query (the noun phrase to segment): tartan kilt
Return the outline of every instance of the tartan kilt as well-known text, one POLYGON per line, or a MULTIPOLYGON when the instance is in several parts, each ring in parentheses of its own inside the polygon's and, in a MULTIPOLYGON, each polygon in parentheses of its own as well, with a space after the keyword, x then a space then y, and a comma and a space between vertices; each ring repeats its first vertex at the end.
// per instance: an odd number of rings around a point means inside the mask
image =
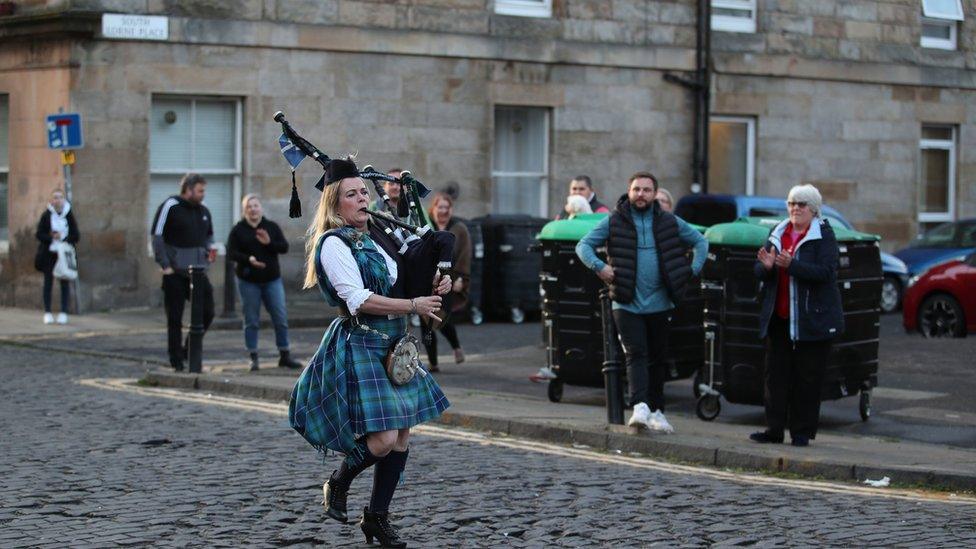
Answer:
POLYGON ((347 454, 355 450, 355 441, 368 433, 409 428, 436 418, 450 405, 432 375, 418 373, 410 383, 400 386, 392 385, 383 364, 392 339, 406 332, 406 317, 391 319, 382 316, 359 315, 360 322, 391 337, 387 340, 380 335, 354 326, 350 319, 336 319, 328 329, 317 351, 295 385, 290 403, 289 417, 291 425, 314 447, 320 450, 329 449, 347 454))
POLYGON ((419 372, 409 383, 399 386, 393 384, 386 373, 384 362, 392 340, 407 331, 407 317, 389 318, 361 314, 359 318, 371 328, 388 335, 391 339, 384 339, 378 334, 358 328, 352 329, 348 342, 349 346, 346 361, 348 375, 350 420, 354 432, 359 436, 367 433, 408 428, 436 418, 449 406, 449 402, 434 379, 432 375, 419 372))

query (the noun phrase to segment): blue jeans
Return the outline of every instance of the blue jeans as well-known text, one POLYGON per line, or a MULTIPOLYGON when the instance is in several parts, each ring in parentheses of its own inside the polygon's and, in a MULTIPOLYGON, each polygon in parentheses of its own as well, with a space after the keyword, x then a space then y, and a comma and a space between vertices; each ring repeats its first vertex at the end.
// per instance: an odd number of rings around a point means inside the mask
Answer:
POLYGON ((244 336, 247 352, 256 352, 258 348, 258 333, 260 321, 260 309, 263 302, 270 315, 274 327, 277 347, 280 351, 289 350, 287 313, 285 302, 285 294, 282 280, 280 277, 272 281, 264 283, 253 283, 237 278, 238 286, 242 302, 242 307, 244 318, 244 336))

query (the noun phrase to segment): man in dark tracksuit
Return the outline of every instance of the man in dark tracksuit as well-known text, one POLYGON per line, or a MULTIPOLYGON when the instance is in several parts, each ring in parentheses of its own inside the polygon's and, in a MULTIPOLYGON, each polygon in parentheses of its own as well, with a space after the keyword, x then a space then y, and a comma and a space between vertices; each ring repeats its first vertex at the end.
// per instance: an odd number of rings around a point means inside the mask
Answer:
POLYGON ((212 216, 202 202, 205 196, 206 182, 202 176, 190 173, 182 178, 180 195, 167 198, 157 210, 151 227, 152 245, 156 262, 160 265, 163 276, 162 285, 167 321, 169 361, 176 371, 182 371, 184 356, 182 341, 182 319, 185 302, 190 298, 189 268, 203 269, 203 311, 204 330, 208 329, 214 317, 214 305, 213 290, 205 271, 215 258, 212 248, 213 242, 212 216))
POLYGON ((620 198, 613 213, 599 224, 577 244, 576 251, 582 262, 594 271, 610 288, 614 319, 624 351, 628 375, 630 404, 634 407, 628 425, 641 425, 656 431, 673 432, 673 428, 663 414, 664 403, 665 357, 671 320, 671 312, 682 295, 687 281, 701 270, 706 258, 708 245, 700 233, 672 214, 662 211, 655 198, 658 186, 655 177, 648 172, 639 172, 631 176, 628 193, 620 198), (596 257, 595 249, 606 242, 609 265, 596 257), (694 249, 693 261, 689 264, 686 254, 689 247, 694 249))

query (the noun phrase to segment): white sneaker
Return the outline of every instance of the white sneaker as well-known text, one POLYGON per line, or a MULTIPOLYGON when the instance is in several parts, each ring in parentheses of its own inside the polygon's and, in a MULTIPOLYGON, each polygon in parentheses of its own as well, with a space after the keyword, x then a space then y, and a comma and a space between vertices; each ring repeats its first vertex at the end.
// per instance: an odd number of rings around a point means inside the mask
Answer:
POLYGON ((50 313, 44 313, 43 319, 43 323, 47 325, 49 324, 53 324, 54 322, 54 316, 50 313))
POLYGON ((558 378, 558 375, 549 367, 541 367, 538 372, 534 374, 529 376, 530 380, 537 383, 540 383, 552 380, 558 378))
POLYGON ((650 423, 649 427, 650 429, 667 433, 673 433, 674 429, 660 410, 656 410, 650 414, 650 423))
POLYGON ((644 426, 648 428, 652 428, 650 424, 651 420, 651 414, 649 408, 646 403, 640 402, 633 407, 632 415, 627 424, 629 426, 644 426))
POLYGON ((58 314, 57 319, 57 323, 60 324, 67 324, 68 320, 68 316, 66 313, 62 312, 58 314))

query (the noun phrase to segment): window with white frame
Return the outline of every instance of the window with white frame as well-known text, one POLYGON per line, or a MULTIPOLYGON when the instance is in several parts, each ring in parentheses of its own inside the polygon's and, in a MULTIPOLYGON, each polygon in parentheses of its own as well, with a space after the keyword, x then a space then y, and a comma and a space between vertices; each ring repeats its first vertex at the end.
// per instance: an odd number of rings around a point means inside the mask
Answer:
POLYGON ((755 119, 751 117, 721 116, 711 116, 709 126, 708 192, 714 193, 753 195, 755 191, 755 119))
POLYGON ((495 110, 492 178, 493 186, 492 192, 493 214, 527 214, 546 217, 548 212, 549 109, 541 108, 497 106, 495 110))
POLYGON ((146 226, 150 226, 157 207, 168 197, 179 193, 179 183, 184 174, 191 172, 201 174, 207 181, 204 203, 211 212, 215 243, 222 253, 223 243, 238 218, 241 168, 241 101, 231 98, 192 98, 168 96, 154 96, 152 102, 150 129, 150 183, 146 226))
POLYGON ((918 196, 918 219, 921 223, 951 221, 954 219, 955 203, 955 136, 956 130, 955 126, 935 125, 924 125, 921 130, 918 196))
POLYGON ((711 0, 711 26, 712 30, 732 32, 751 33, 756 33, 756 0, 711 0))
POLYGON ((0 252, 5 251, 9 237, 9 222, 8 211, 9 189, 8 184, 9 164, 8 139, 9 131, 9 99, 7 95, 0 94, 0 252))
POLYGON ((494 5, 495 13, 506 15, 547 18, 552 16, 552 0, 495 0, 494 5))
POLYGON ((964 20, 964 13, 962 7, 961 0, 922 0, 922 8, 923 16, 921 20, 922 29, 920 43, 921 47, 950 50, 956 50, 958 41, 958 23, 964 20))

